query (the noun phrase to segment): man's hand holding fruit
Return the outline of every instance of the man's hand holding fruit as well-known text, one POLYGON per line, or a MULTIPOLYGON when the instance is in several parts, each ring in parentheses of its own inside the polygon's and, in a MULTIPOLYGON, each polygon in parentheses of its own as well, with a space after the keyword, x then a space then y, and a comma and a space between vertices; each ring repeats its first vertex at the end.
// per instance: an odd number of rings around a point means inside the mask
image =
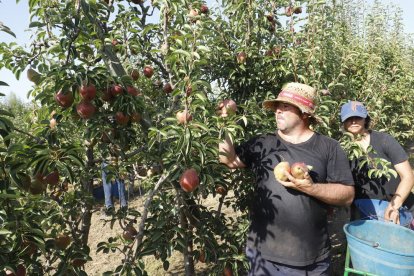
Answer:
POLYGON ((314 183, 312 179, 309 174, 309 170, 313 167, 309 166, 302 162, 294 162, 291 167, 288 162, 282 161, 274 168, 274 172, 275 176, 279 183, 288 188, 290 188, 309 194, 312 187, 314 183))

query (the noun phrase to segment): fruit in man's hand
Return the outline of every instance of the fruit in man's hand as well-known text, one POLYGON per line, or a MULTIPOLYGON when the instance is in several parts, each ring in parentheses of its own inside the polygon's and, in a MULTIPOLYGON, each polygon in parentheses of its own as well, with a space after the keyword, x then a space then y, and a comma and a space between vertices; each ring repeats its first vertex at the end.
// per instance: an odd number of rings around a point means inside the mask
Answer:
POLYGON ((74 99, 72 93, 70 92, 66 92, 60 91, 55 95, 55 99, 59 106, 66 108, 70 107, 73 103, 74 99))
POLYGON ((61 234, 57 236, 54 241, 56 247, 61 250, 65 250, 69 245, 71 242, 71 241, 70 237, 66 234, 61 234))
POLYGON ((179 124, 186 124, 192 120, 192 116, 187 110, 183 110, 176 113, 176 117, 178 121, 179 124))
POLYGON ((182 189, 186 192, 191 192, 195 190, 198 186, 200 182, 198 174, 196 170, 192 168, 185 170, 181 176, 180 177, 179 182, 182 189))
POLYGON ((150 78, 153 76, 154 72, 153 68, 150 66, 148 65, 144 67, 143 73, 145 77, 150 78))
POLYGON ((88 101, 81 101, 76 107, 77 112, 80 117, 84 119, 88 119, 92 117, 95 113, 96 112, 96 108, 93 104, 88 101))
POLYGON ((223 104, 221 116, 224 117, 235 114, 237 110, 237 104, 231 99, 227 99, 222 102, 223 104))
POLYGON ((127 225, 122 235, 124 239, 130 241, 134 240, 136 236, 138 233, 136 229, 131 225, 127 225))
POLYGON ((307 172, 308 173, 312 168, 311 166, 307 166, 304 162, 297 162, 291 165, 291 175, 297 179, 304 179, 307 172))
POLYGON ((288 177, 285 174, 285 172, 290 172, 291 168, 288 162, 284 161, 281 161, 274 169, 274 174, 277 180, 284 181, 288 181, 288 177))
POLYGON ((87 101, 90 101, 94 99, 96 95, 96 88, 94 85, 90 84, 91 85, 83 85, 80 89, 80 91, 79 91, 82 98, 83 99, 87 101))

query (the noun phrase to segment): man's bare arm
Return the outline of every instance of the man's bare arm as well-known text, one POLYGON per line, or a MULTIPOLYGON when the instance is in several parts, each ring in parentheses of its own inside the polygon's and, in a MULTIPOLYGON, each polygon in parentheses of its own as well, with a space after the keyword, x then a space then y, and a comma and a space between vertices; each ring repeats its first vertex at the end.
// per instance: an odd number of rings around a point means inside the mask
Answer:
POLYGON ((240 158, 236 155, 235 151, 234 146, 229 136, 226 133, 224 141, 220 143, 219 144, 219 162, 224 164, 228 166, 228 167, 232 169, 239 168, 243 168, 247 166, 240 160, 240 158))
POLYGON ((321 201, 331 205, 342 206, 350 206, 354 198, 354 186, 346 185, 338 183, 314 183, 308 173, 305 175, 305 179, 297 179, 287 172, 285 174, 287 175, 290 181, 279 181, 282 185, 286 187, 295 189, 316 198, 321 201))

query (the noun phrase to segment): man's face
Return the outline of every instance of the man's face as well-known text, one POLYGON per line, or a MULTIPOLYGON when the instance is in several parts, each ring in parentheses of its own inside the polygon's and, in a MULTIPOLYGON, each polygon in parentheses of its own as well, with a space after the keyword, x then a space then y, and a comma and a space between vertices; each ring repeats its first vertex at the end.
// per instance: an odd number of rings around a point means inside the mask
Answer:
POLYGON ((345 120, 344 125, 344 129, 349 132, 355 135, 356 134, 361 134, 363 133, 365 129, 364 124, 365 126, 365 119, 360 117, 354 116, 345 120))
POLYGON ((291 104, 279 102, 276 106, 275 112, 275 116, 277 125, 277 127, 280 131, 284 131, 292 129, 297 126, 303 123, 303 115, 299 109, 291 104))

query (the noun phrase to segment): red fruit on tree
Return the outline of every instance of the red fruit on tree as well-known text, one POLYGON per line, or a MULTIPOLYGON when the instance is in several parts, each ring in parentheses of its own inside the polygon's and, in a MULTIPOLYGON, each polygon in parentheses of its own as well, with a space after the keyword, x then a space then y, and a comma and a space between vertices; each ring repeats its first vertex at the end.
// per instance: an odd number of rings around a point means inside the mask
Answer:
POLYGON ((293 12, 293 13, 298 14, 302 13, 302 7, 298 6, 296 7, 294 7, 293 12))
POLYGON ((127 86, 127 88, 126 89, 128 94, 134 96, 138 96, 140 93, 140 91, 136 88, 132 86, 127 86))
POLYGON ((123 87, 121 85, 117 84, 115 86, 114 84, 111 88, 111 93, 114 97, 115 96, 119 95, 123 93, 123 87))
POLYGON ((59 180, 60 176, 58 171, 56 170, 50 173, 45 177, 45 181, 46 183, 51 185, 52 186, 56 186, 59 182, 59 180))
POLYGON ((192 115, 186 110, 182 111, 180 111, 176 113, 176 117, 178 121, 179 124, 186 124, 192 120, 192 115))
POLYGON ((216 193, 217 193, 224 196, 225 195, 227 194, 227 190, 222 186, 221 185, 217 187, 216 188, 216 193))
POLYGON ((291 168, 288 162, 284 161, 281 161, 274 169, 274 174, 277 180, 286 181, 288 181, 288 177, 285 174, 285 172, 289 172, 290 174, 291 168))
POLYGON ((190 17, 194 17, 198 16, 198 11, 194 9, 191 9, 189 12, 188 16, 190 17))
POLYGON ((209 9, 207 5, 203 4, 202 4, 200 8, 200 12, 203 14, 207 14, 209 11, 209 9))
POLYGON ((136 236, 138 233, 136 229, 131 225, 127 225, 122 235, 124 239, 130 241, 134 240, 136 236))
POLYGON ((114 98, 114 96, 112 94, 111 87, 109 87, 105 89, 102 92, 102 94, 101 99, 107 102, 111 102, 114 98))
POLYGON ((292 16, 293 12, 293 8, 290 6, 289 6, 285 8, 285 15, 289 17, 292 16))
POLYGON ((233 271, 231 266, 227 265, 224 269, 223 271, 223 275, 226 276, 233 276, 233 271))
POLYGON ((96 95, 96 88, 95 86, 91 84, 92 85, 82 86, 80 89, 80 94, 83 100, 90 101, 94 99, 96 95))
POLYGON ((170 83, 166 83, 163 87, 163 91, 167 94, 171 93, 173 90, 173 88, 171 84, 170 83))
POLYGON ((115 118, 116 122, 120 125, 126 125, 129 121, 129 116, 120 111, 118 111, 117 113, 116 111, 115 118))
POLYGON ((274 20, 274 15, 273 14, 270 14, 266 15, 266 17, 269 22, 273 22, 274 20))
POLYGON ((150 78, 153 76, 154 72, 153 68, 150 66, 148 65, 144 67, 143 73, 145 77, 150 78))
POLYGON ((81 101, 76 107, 77 112, 80 117, 84 119, 88 119, 92 117, 95 113, 96 112, 96 108, 91 102, 87 101, 81 101))
POLYGON ((66 108, 70 107, 73 103, 74 99, 72 93, 70 92, 64 92, 60 91, 55 95, 55 99, 59 106, 66 108))
POLYGON ((66 234, 61 234, 57 236, 54 241, 56 247, 61 250, 65 250, 69 245, 71 242, 71 241, 70 237, 66 234))
POLYGON ((142 117, 142 115, 141 114, 137 112, 133 112, 130 116, 131 123, 132 122, 137 123, 141 121, 142 117))
POLYGON ((219 106, 221 109, 221 117, 227 117, 228 115, 232 115, 236 113, 237 109, 237 104, 231 99, 227 99, 225 100, 219 104, 219 106))
POLYGON ((311 166, 307 166, 304 162, 296 162, 292 164, 291 168, 291 172, 292 176, 298 179, 304 179, 307 172, 308 174, 309 172, 309 170, 313 168, 311 166))
POLYGON ((198 186, 200 182, 198 174, 196 170, 192 168, 191 168, 184 171, 179 180, 180 185, 182 189, 186 192, 191 192, 195 190, 198 186))
POLYGON ((245 52, 241 52, 237 54, 237 59, 238 63, 245 63, 245 62, 247 58, 247 54, 245 52))
POLYGON ((135 81, 137 81, 139 78, 139 71, 137 69, 133 69, 130 74, 131 78, 135 81))

